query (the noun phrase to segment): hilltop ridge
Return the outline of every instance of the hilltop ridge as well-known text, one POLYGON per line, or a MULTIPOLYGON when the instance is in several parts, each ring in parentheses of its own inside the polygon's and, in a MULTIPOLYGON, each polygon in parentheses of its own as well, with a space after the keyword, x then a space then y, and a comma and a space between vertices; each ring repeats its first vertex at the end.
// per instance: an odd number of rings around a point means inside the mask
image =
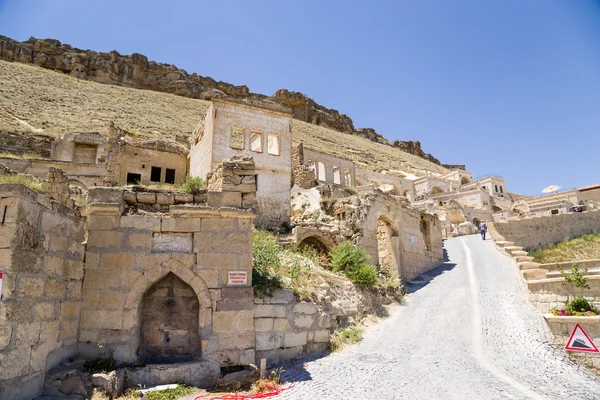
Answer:
POLYGON ((432 155, 424 152, 419 141, 389 141, 371 128, 355 128, 352 119, 347 115, 336 110, 322 106, 300 92, 291 92, 286 89, 280 89, 270 96, 250 92, 246 85, 239 86, 188 72, 173 65, 149 61, 147 57, 141 54, 122 55, 115 50, 107 53, 79 49, 54 39, 43 39, 31 38, 23 43, 4 36, 0 36, 0 59, 4 60, 38 65, 44 68, 62 72, 80 79, 88 80, 109 84, 168 93, 190 98, 204 100, 227 97, 244 98, 268 102, 276 102, 291 108, 295 119, 348 134, 365 138, 371 141, 397 148, 403 151, 447 168, 465 168, 465 165, 445 165, 432 155))

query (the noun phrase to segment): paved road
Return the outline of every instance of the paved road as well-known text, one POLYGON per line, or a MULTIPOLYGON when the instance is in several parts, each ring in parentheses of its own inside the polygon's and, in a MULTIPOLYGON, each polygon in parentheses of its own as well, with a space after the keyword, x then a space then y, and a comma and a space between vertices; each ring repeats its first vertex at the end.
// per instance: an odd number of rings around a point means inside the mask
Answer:
POLYGON ((491 241, 483 242, 478 235, 446 240, 449 262, 424 276, 428 283, 410 287, 406 303, 388 319, 368 330, 362 343, 326 357, 307 362, 305 371, 296 371, 290 366, 284 377, 294 375, 296 386, 276 398, 294 400, 307 399, 416 399, 600 399, 600 381, 565 357, 564 352, 549 345, 550 335, 542 318, 527 300, 524 287, 513 263, 495 250, 491 241))

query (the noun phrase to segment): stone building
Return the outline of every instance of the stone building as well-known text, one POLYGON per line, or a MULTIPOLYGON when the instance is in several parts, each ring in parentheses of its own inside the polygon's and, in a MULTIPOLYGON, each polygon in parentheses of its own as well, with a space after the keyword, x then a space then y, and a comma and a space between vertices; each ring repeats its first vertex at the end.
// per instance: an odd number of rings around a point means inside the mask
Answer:
POLYGON ((313 171, 315 178, 319 184, 332 185, 343 187, 350 187, 355 186, 356 179, 354 162, 350 160, 317 151, 309 148, 303 147, 303 164, 313 171))
POLYGON ((291 155, 292 151, 291 132, 291 117, 290 110, 275 103, 269 108, 263 103, 253 103, 238 101, 219 100, 214 99, 203 120, 192 136, 189 158, 190 175, 204 178, 214 169, 215 165, 236 155, 251 155, 256 163, 257 179, 256 186, 257 218, 255 222, 258 226, 277 228, 290 223, 290 190, 292 179, 291 155))

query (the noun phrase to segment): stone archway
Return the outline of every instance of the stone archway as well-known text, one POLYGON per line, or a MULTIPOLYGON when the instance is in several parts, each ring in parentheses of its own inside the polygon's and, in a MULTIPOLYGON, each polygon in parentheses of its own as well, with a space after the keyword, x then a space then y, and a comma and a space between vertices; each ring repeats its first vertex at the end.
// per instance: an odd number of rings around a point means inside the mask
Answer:
POLYGON ((197 322, 198 337, 202 340, 202 330, 212 324, 212 301, 208 288, 203 280, 189 268, 174 259, 170 259, 162 263, 155 265, 142 272, 129 288, 125 300, 123 329, 130 329, 131 340, 129 350, 134 360, 143 355, 141 345, 141 328, 143 320, 142 309, 143 296, 157 283, 170 274, 181 280, 192 290, 198 301, 199 308, 197 318, 197 322))
POLYGON ((378 218, 377 225, 377 240, 378 262, 380 268, 386 275, 391 276, 395 273, 401 278, 402 278, 401 266, 399 258, 399 238, 397 233, 393 227, 391 220, 388 217, 382 216, 378 218))
POLYGON ((330 249, 328 247, 319 237, 315 236, 310 236, 305 238, 298 244, 298 248, 301 249, 305 247, 309 247, 315 249, 318 253, 323 254, 328 254, 330 249))
POLYGON ((142 358, 153 363, 188 361, 200 356, 201 352, 199 329, 199 300, 192 288, 173 273, 169 273, 151 286, 143 295, 141 305, 141 332, 139 354, 142 358))

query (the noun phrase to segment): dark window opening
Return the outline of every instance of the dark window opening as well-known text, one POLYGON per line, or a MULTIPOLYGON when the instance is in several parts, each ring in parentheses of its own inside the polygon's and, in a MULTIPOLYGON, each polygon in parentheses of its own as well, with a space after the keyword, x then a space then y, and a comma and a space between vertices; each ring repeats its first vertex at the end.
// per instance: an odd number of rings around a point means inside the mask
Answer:
POLYGON ((145 169, 145 164, 142 164, 142 169, 145 169))
POLYGON ((503 188, 504 187, 500 186, 500 192, 503 193, 503 188))
POLYGON ((161 174, 161 168, 159 167, 151 167, 151 172, 150 181, 153 182, 160 182, 161 174))
POLYGON ((555 209, 556 210, 551 210, 551 215, 555 215, 559 214, 559 210, 555 209))
POLYGON ((127 173, 127 184, 140 184, 141 178, 141 174, 131 173, 127 173))
POLYGON ((165 176, 165 183, 170 184, 174 184, 175 182, 175 170, 173 169, 166 169, 165 176))
POLYGON ((498 192, 498 185, 495 185, 495 191, 498 192))

